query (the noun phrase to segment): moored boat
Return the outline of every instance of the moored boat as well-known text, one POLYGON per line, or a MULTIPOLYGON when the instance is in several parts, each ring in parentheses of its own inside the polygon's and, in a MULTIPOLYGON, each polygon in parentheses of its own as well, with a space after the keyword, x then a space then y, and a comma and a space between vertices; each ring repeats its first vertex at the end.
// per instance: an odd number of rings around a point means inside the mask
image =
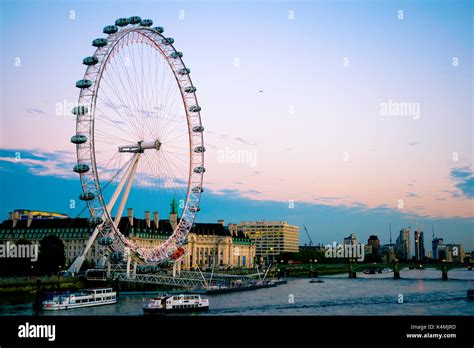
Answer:
POLYGON ((72 292, 58 293, 53 293, 49 298, 42 302, 42 306, 43 310, 63 310, 77 308, 113 304, 117 303, 117 293, 111 288, 99 288, 97 289, 85 289, 72 292))
POLYGON ((163 295, 157 298, 150 299, 147 304, 143 308, 144 314, 172 313, 179 312, 190 312, 209 311, 209 299, 202 299, 199 295, 181 294, 179 295, 163 295))

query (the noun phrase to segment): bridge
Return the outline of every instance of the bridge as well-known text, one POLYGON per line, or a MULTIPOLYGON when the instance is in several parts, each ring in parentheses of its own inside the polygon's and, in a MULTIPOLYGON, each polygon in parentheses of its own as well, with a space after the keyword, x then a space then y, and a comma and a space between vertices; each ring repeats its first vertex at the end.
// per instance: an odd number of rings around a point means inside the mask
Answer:
POLYGON ((320 264, 316 263, 304 264, 277 264, 277 269, 278 275, 287 277, 296 272, 301 273, 306 273, 311 277, 317 277, 321 271, 347 272, 350 278, 357 278, 357 273, 366 270, 374 270, 391 269, 393 272, 393 279, 400 279, 400 271, 405 268, 416 269, 424 269, 428 268, 440 270, 442 273, 442 280, 448 280, 448 271, 452 269, 461 268, 467 268, 468 270, 472 270, 472 263, 465 263, 465 264, 445 262, 437 263, 401 263, 395 261, 391 263, 360 263, 352 261, 349 261, 345 263, 338 263, 320 264))
POLYGON ((108 279, 121 282, 146 284, 163 285, 174 287, 178 287, 200 289, 206 289, 213 285, 239 283, 246 284, 266 278, 266 273, 258 272, 250 274, 226 274, 210 272, 179 270, 162 270, 158 272, 153 272, 139 273, 135 268, 131 270, 123 265, 118 265, 111 269, 89 269, 86 273, 86 279, 90 281, 104 281, 108 279))
POLYGON ((250 275, 242 275, 220 274, 207 273, 190 271, 183 271, 177 276, 158 274, 142 274, 138 273, 134 274, 128 274, 124 272, 114 272, 112 278, 114 280, 125 282, 129 282, 147 284, 164 285, 176 287, 193 288, 206 288, 214 283, 218 284, 223 283, 237 282, 248 283, 254 281, 256 277, 261 277, 261 273, 257 273, 250 275))

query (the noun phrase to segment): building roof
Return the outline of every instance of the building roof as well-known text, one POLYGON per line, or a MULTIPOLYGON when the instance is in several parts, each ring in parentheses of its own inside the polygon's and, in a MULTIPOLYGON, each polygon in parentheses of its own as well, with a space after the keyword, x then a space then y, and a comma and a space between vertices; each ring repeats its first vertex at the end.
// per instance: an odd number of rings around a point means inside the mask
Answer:
POLYGON ((10 230, 25 229, 35 229, 58 228, 89 228, 90 226, 87 218, 73 218, 75 219, 68 218, 63 219, 33 219, 30 226, 27 228, 27 220, 18 220, 14 229, 12 220, 4 220, 0 225, 0 229, 10 230))
MULTIPOLYGON (((27 230, 36 229, 61 229, 76 228, 93 229, 86 218, 68 218, 66 219, 44 219, 32 220, 31 225, 27 228, 27 220, 18 220, 14 229, 12 220, 4 220, 0 225, 0 230, 7 230, 13 232, 23 229, 27 230)), ((144 233, 162 237, 169 236, 173 233, 173 229, 170 220, 159 220, 157 227, 154 220, 150 218, 150 227, 148 227, 145 219, 133 218, 133 231, 129 217, 121 217, 119 224, 119 229, 127 238, 131 235, 144 233)), ((249 239, 242 230, 235 231, 238 235, 232 235, 231 231, 220 223, 195 223, 190 232, 199 235, 211 235, 244 239, 249 239)))

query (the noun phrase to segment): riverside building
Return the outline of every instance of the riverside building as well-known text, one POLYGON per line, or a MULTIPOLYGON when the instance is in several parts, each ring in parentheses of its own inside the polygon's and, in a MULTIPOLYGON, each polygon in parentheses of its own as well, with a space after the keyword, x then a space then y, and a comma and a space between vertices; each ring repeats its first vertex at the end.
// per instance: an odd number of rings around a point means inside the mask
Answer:
POLYGON ((241 230, 252 239, 256 247, 256 255, 258 263, 265 263, 267 264, 275 261, 277 256, 283 252, 293 252, 295 253, 299 251, 299 226, 290 225, 287 221, 243 221, 233 228, 241 230))
MULTIPOLYGON (((254 267, 256 248, 251 238, 234 224, 225 227, 223 219, 215 223, 195 223, 188 235, 184 246, 186 254, 183 260, 182 269, 209 268, 215 267, 224 268, 250 268, 254 267)), ((21 219, 20 210, 9 214, 9 219, 4 221, 0 225, 0 243, 4 244, 8 241, 15 243, 23 239, 33 245, 39 245, 42 239, 48 236, 56 236, 63 242, 66 264, 72 263, 77 256, 81 255, 88 240, 94 229, 88 222, 88 218, 56 218, 56 213, 40 218, 34 218, 34 211, 29 211, 27 219, 21 219)), ((143 218, 136 218, 132 208, 127 209, 127 215, 120 219, 118 227, 122 234, 135 244, 144 248, 157 247, 163 243, 170 237, 179 221, 177 203, 173 200, 168 219, 159 219, 159 213, 154 211, 150 217, 150 211, 145 211, 143 218)), ((86 256, 86 260, 92 265, 97 264, 100 257, 99 252, 99 246, 96 240, 86 256)))

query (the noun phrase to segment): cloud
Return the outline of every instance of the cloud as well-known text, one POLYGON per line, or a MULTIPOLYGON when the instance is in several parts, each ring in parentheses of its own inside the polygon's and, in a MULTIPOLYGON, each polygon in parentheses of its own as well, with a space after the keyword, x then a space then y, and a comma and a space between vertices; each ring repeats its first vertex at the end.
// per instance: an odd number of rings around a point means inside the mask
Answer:
POLYGON ((15 170, 16 166, 21 166, 26 168, 28 172, 34 175, 45 176, 54 176, 62 178, 77 178, 77 174, 72 171, 72 167, 76 161, 76 157, 74 152, 68 153, 62 152, 52 152, 39 150, 9 149, 0 149, 0 162, 5 170, 5 166, 9 169, 15 170))
POLYGON ((313 199, 318 200, 337 200, 345 198, 347 198, 347 196, 322 196, 320 197, 316 197, 313 199))
POLYGON ((411 146, 415 146, 419 144, 421 144, 417 141, 411 141, 413 142, 409 142, 408 145, 411 146))
POLYGON ((247 145, 254 146, 256 146, 256 143, 252 143, 239 137, 236 137, 235 140, 247 145))
POLYGON ((104 105, 112 109, 118 109, 125 108, 123 109, 128 109, 130 108, 126 105, 121 103, 115 103, 108 101, 103 103, 104 105))
POLYGON ((416 193, 412 192, 407 192, 406 197, 414 197, 419 198, 419 197, 416 193))
POLYGON ((248 191, 243 191, 243 193, 254 195, 258 195, 263 194, 259 191, 255 190, 246 190, 248 191))
POLYGON ((226 195, 230 198, 249 198, 252 196, 259 195, 263 194, 261 192, 253 189, 247 190, 243 190, 232 188, 220 188, 216 189, 208 189, 212 194, 219 195, 219 196, 226 195))
MULTIPOLYGON (((54 152, 35 149, 30 150, 20 149, 0 149, 0 169, 3 171, 17 172, 21 168, 30 174, 37 176, 48 176, 68 179, 79 180, 79 175, 73 171, 73 166, 77 163, 76 152, 58 151, 54 152)), ((188 184, 187 180, 167 176, 155 177, 153 173, 145 172, 137 172, 135 176, 134 186, 165 189, 172 190, 185 190, 188 184)), ((111 180, 116 181, 120 179, 120 175, 116 178, 117 168, 104 168, 99 165, 98 168, 100 174, 101 184, 104 185, 111 180)))
POLYGON ((40 109, 36 108, 27 108, 26 111, 27 113, 36 115, 40 114, 44 115, 48 114, 46 112, 40 109))
POLYGON ((456 168, 451 169, 451 178, 456 182, 455 187, 459 189, 461 193, 457 192, 453 193, 452 196, 458 198, 463 196, 470 199, 474 199, 474 175, 469 165, 464 167, 456 168))

